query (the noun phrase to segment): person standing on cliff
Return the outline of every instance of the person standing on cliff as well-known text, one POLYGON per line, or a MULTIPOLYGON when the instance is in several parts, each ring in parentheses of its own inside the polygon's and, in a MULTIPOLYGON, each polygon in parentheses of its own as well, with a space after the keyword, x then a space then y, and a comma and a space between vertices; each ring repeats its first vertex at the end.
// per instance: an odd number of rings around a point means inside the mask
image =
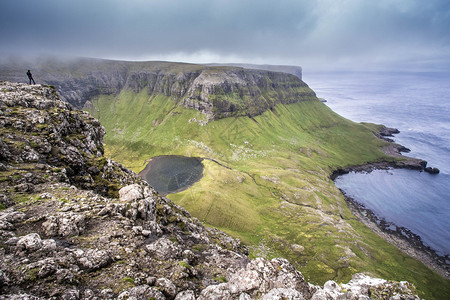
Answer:
POLYGON ((27 74, 29 81, 30 86, 31 84, 32 81, 34 85, 35 83, 35 82, 33 78, 30 70, 28 70, 26 74, 27 74))

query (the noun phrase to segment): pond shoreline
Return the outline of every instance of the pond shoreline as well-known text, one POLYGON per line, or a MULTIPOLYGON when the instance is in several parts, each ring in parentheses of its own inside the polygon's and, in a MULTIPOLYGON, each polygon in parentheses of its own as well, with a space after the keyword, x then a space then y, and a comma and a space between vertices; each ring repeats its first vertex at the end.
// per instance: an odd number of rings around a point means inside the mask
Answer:
MULTIPOLYGON (((199 181, 203 176, 203 169, 204 167, 202 163, 204 159, 200 157, 187 157, 180 155, 160 155, 146 160, 146 166, 138 175, 150 184, 157 192, 163 196, 170 194, 181 192, 191 187, 195 183, 199 181), (174 173, 167 172, 164 174, 159 174, 158 178, 165 180, 167 180, 166 189, 162 189, 160 184, 153 184, 149 178, 149 172, 153 171, 152 166, 160 161, 168 158, 172 158, 176 160, 185 159, 190 160, 194 160, 201 164, 200 173, 193 176, 193 174, 189 174, 186 169, 175 169, 174 173), (169 188, 169 186, 173 186, 175 182, 175 186, 179 186, 179 188, 169 188), (184 176, 189 178, 179 178, 184 176)), ((161 168, 165 171, 171 171, 177 165, 173 165, 169 167, 161 168)))

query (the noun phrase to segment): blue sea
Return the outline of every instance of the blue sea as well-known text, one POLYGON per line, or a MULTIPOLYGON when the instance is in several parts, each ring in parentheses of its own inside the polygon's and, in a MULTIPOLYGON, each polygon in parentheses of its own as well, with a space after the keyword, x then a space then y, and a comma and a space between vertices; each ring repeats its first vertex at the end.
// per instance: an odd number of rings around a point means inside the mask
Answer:
POLYGON ((302 79, 316 92, 318 96, 327 100, 326 104, 337 113, 355 122, 369 122, 381 124, 399 129, 400 133, 394 137, 394 141, 412 150, 406 155, 428 160, 428 166, 440 168, 440 174, 436 175, 410 170, 379 170, 368 173, 352 173, 338 177, 335 182, 345 193, 371 210, 379 217, 400 226, 405 227, 421 237, 424 244, 431 247, 440 255, 450 255, 450 73, 440 72, 411 72, 407 73, 397 72, 349 73, 309 73, 305 72, 302 79))

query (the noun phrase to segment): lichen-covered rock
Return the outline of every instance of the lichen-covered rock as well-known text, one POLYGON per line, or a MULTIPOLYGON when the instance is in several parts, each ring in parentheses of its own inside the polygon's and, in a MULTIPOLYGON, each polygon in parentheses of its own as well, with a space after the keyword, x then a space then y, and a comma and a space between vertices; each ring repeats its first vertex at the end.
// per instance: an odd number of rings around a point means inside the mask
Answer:
POLYGON ((137 286, 130 289, 120 294, 117 298, 118 299, 129 300, 150 299, 161 300, 165 300, 167 299, 161 291, 153 287, 151 287, 147 285, 140 285, 142 286, 137 286))
POLYGON ((119 197, 122 202, 129 202, 139 200, 144 198, 144 190, 141 185, 136 184, 132 184, 124 187, 119 190, 119 197))
POLYGON ((225 283, 220 284, 216 285, 211 285, 202 290, 200 296, 196 299, 201 300, 205 300, 209 299, 213 300, 217 300, 221 299, 226 300, 233 299, 234 297, 229 285, 225 283))
POLYGON ((51 236, 61 236, 65 237, 78 235, 84 231, 85 223, 85 217, 83 214, 79 214, 72 212, 65 212, 54 215, 48 216, 46 221, 42 225, 44 231, 46 235, 51 236))
POLYGON ((171 281, 166 278, 160 278, 156 280, 155 286, 160 288, 160 289, 163 293, 165 295, 170 299, 172 299, 176 296, 177 292, 177 288, 172 281, 171 281))
POLYGON ((9 231, 14 229, 14 226, 10 223, 4 220, 1 220, 0 218, 0 230, 7 230, 9 231))
POLYGON ((304 300, 305 298, 300 292, 294 289, 279 288, 275 288, 271 290, 266 294, 261 297, 261 300, 304 300))
POLYGON ((180 247, 178 246, 173 242, 168 239, 163 237, 148 245, 146 247, 147 252, 154 255, 159 259, 164 260, 166 260, 170 258, 176 258, 180 256, 181 252, 182 252, 180 247))
POLYGON ((112 258, 106 250, 87 249, 83 250, 79 249, 74 253, 78 263, 84 269, 88 271, 93 271, 106 266, 112 262, 112 258))
POLYGON ((209 287, 202 291, 201 295, 201 299, 208 299, 208 297, 223 297, 231 299, 245 293, 253 297, 258 297, 274 289, 282 289, 279 293, 284 290, 290 289, 298 293, 309 292, 309 287, 304 281, 302 274, 293 267, 287 260, 278 258, 270 261, 262 258, 258 258, 248 263, 244 268, 240 269, 229 277, 229 282, 209 287))
POLYGON ((63 294, 61 295, 61 299, 66 300, 76 300, 80 299, 80 294, 79 290, 75 288, 73 288, 65 290, 63 294))
POLYGON ((13 224, 19 222, 23 221, 25 218, 25 214, 22 212, 18 211, 13 208, 10 208, 3 211, 0 211, 0 220, 2 220, 13 224))
MULTIPOLYGON (((0 204, 7 208, 8 207, 9 207, 15 204, 14 201, 11 200, 7 195, 1 194, 0 195, 0 204)), ((7 171, 5 170, 7 169, 3 170, 3 171, 7 171)))
POLYGON ((415 288, 407 282, 393 282, 378 278, 374 278, 364 274, 360 273, 353 275, 352 279, 346 284, 342 284, 340 285, 333 281, 327 281, 323 287, 318 289, 311 298, 311 300, 328 299, 393 299, 404 299, 415 300, 420 299, 416 294, 415 288))
POLYGON ((195 293, 194 291, 190 290, 186 290, 181 292, 176 295, 175 300, 196 300, 195 293))
POLYGON ((300 289, 304 284, 304 279, 301 273, 296 270, 287 260, 278 258, 270 261, 258 258, 248 264, 246 268, 234 274, 230 280, 230 283, 235 284, 240 292, 250 292, 256 289, 261 292, 267 292, 274 288, 283 288, 300 289))
POLYGON ((39 250, 42 246, 43 244, 39 234, 35 233, 30 233, 23 237, 18 240, 16 245, 18 249, 21 249, 29 251, 34 251, 39 250))

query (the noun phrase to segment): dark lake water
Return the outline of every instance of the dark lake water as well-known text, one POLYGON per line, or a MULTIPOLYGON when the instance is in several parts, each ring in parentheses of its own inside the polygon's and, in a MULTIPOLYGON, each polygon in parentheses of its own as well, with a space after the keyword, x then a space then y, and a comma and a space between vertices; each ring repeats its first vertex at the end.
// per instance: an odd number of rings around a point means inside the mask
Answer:
POLYGON ((326 99, 328 106, 341 115, 356 122, 371 122, 397 128, 402 132, 393 139, 412 150, 408 155, 426 160, 429 166, 439 168, 441 173, 437 175, 408 170, 375 171, 370 173, 353 173, 336 178, 336 185, 353 198, 386 220, 407 228, 421 237, 424 243, 434 249, 441 255, 450 255, 450 73, 395 73, 381 72, 379 73, 326 73, 304 74, 304 79, 316 92, 318 96, 326 99))
POLYGON ((202 178, 203 168, 202 159, 194 157, 174 156, 160 156, 158 157, 154 157, 147 165, 144 170, 140 173, 153 188, 158 192, 163 195, 180 192, 187 189, 202 178))

